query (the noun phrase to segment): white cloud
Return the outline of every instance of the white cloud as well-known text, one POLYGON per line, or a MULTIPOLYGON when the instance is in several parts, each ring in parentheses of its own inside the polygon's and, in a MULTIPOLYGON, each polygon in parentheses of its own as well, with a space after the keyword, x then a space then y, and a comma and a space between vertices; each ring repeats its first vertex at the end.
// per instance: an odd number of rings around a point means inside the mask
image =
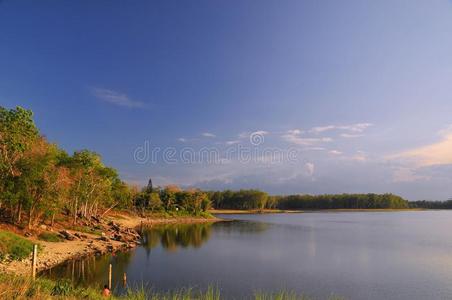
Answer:
POLYGON ((242 133, 238 134, 238 138, 241 139, 250 138, 251 135, 262 135, 262 136, 270 134, 270 132, 263 130, 256 130, 258 131, 250 132, 240 132, 242 133))
POLYGON ((374 125, 370 123, 357 123, 355 124, 343 126, 339 126, 338 129, 351 131, 354 132, 362 132, 366 130, 369 126, 370 127, 374 125))
POLYGON ((367 128, 373 125, 374 124, 368 123, 354 123, 356 124, 344 125, 331 125, 315 127, 311 128, 310 132, 318 134, 323 132, 335 130, 350 131, 348 132, 360 133, 364 132, 367 128))
POLYGON ((314 133, 321 133, 326 131, 333 130, 337 129, 337 126, 333 125, 327 125, 329 126, 325 126, 313 127, 310 131, 314 133))
POLYGON ((268 131, 260 130, 256 131, 255 131, 250 134, 254 134, 263 135, 268 135, 269 133, 268 131))
POLYGON ((113 90, 100 88, 92 88, 91 91, 94 96, 100 100, 114 105, 131 108, 142 108, 144 107, 144 103, 129 98, 129 96, 127 95, 113 90))
POLYGON ((228 141, 227 140, 226 145, 232 145, 240 143, 240 141, 238 140, 230 140, 232 141, 228 141))
POLYGON ((316 138, 308 137, 302 137, 302 131, 298 129, 293 129, 295 130, 290 130, 286 133, 281 136, 285 141, 295 144, 299 145, 303 145, 307 146, 316 144, 320 143, 331 142, 333 138, 327 137, 314 137, 316 138))
POLYGON ((343 153, 340 151, 336 150, 333 150, 329 151, 330 154, 335 155, 340 155, 343 153))
POLYGON ((202 133, 202 136, 211 138, 215 138, 217 136, 215 134, 207 132, 203 132, 205 133, 202 133))
POLYGON ((179 138, 177 139, 179 142, 183 142, 183 143, 187 142, 187 139, 185 138, 179 138))

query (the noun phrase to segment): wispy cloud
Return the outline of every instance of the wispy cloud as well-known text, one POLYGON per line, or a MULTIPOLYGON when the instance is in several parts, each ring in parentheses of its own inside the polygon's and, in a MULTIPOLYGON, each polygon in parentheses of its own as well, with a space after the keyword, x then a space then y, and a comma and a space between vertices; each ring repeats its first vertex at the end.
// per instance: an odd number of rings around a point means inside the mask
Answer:
POLYGON ((263 136, 265 135, 269 135, 270 133, 269 131, 261 130, 256 130, 258 131, 248 132, 242 132, 238 134, 238 138, 241 139, 250 138, 250 136, 255 135, 259 135, 263 136))
POLYGON ((231 141, 226 141, 226 145, 232 145, 240 143, 240 141, 238 140, 229 140, 231 141))
POLYGON ((363 134, 353 134, 347 133, 343 133, 339 135, 341 136, 339 137, 348 138, 356 138, 364 136, 363 134))
POLYGON ((98 88, 91 88, 91 93, 98 99, 111 104, 124 107, 131 108, 141 108, 145 107, 145 103, 135 100, 131 99, 128 95, 110 89, 98 88))
POLYGON ((336 150, 333 150, 329 151, 330 154, 335 155, 340 155, 343 153, 340 151, 336 150))
POLYGON ((216 137, 216 135, 212 133, 208 132, 205 132, 201 134, 203 137, 214 138, 216 137))
MULTIPOLYGON (((331 125, 315 127, 311 128, 310 132, 318 134, 321 133, 328 131, 337 130, 347 131, 355 133, 360 133, 364 132, 367 128, 371 127, 374 124, 368 123, 354 123, 356 124, 342 125, 331 125)), ((355 137, 357 136, 352 136, 355 137)))
POLYGON ((285 141, 298 145, 311 146, 319 143, 332 142, 332 138, 328 137, 303 137, 302 135, 302 131, 298 129, 294 129, 288 131, 284 134, 281 136, 285 141))
POLYGON ((186 138, 181 138, 183 137, 176 139, 180 142, 184 143, 188 141, 186 138))
POLYGON ((452 164, 452 127, 450 126, 438 132, 441 138, 439 141, 431 144, 419 147, 406 151, 385 157, 390 160, 402 160, 411 162, 414 166, 420 167, 436 165, 452 164))
POLYGON ((252 134, 257 135, 255 134, 260 135, 268 135, 269 133, 268 131, 262 130, 257 130, 259 131, 255 131, 250 134, 252 134))

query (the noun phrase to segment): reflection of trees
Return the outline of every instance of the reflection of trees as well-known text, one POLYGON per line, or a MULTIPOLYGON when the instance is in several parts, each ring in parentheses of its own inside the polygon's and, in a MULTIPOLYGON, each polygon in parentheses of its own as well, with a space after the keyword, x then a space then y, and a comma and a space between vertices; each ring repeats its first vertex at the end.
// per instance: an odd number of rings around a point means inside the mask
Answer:
MULTIPOLYGON (((246 221, 229 221, 225 222, 194 224, 167 225, 144 229, 142 230, 142 242, 141 246, 147 251, 148 255, 152 249, 160 245, 167 251, 175 251, 180 248, 189 248, 187 247, 200 248, 211 236, 213 230, 217 233, 246 235, 261 233, 268 229, 271 224, 258 222, 246 221)), ((100 286, 107 283, 109 264, 113 264, 113 285, 119 287, 122 283, 123 273, 127 271, 127 267, 133 258, 134 251, 105 255, 97 257, 93 256, 68 262, 42 273, 55 280, 64 278, 71 279, 75 285, 88 286, 100 286)))
POLYGON ((229 233, 249 234, 252 233, 261 233, 267 230, 272 224, 262 222, 244 221, 227 221, 225 222, 218 222, 213 225, 215 231, 219 231, 229 233))
POLYGON ((184 248, 191 247, 198 248, 206 241, 210 238, 211 226, 213 224, 205 223, 203 224, 192 224, 170 225, 159 226, 157 227, 144 230, 142 236, 142 244, 145 249, 149 250, 155 247, 160 243, 162 247, 169 251, 175 251, 180 247, 184 248))
POLYGON ((131 260, 133 252, 127 252, 123 253, 117 253, 113 255, 92 256, 81 259, 73 260, 43 272, 43 274, 55 280, 58 280, 64 278, 70 279, 76 285, 86 286, 96 284, 100 287, 108 282, 108 272, 110 262, 113 266, 112 271, 113 271, 112 276, 115 279, 113 284, 115 285, 120 284, 124 274, 131 260))

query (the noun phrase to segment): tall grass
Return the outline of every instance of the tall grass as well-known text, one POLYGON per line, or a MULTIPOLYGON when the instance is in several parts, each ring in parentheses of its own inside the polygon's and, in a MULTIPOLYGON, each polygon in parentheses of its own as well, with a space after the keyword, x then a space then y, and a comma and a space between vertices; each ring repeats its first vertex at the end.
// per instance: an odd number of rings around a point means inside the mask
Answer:
MULTIPOLYGON (((313 298, 307 296, 302 294, 298 294, 292 291, 286 291, 282 290, 282 291, 271 293, 263 292, 259 292, 255 293, 254 298, 256 300, 312 300, 313 298)), ((327 298, 327 300, 345 300, 345 298, 340 297, 333 295, 332 295, 327 298)))
MULTIPOLYGON (((74 299, 100 300, 105 298, 101 296, 101 290, 92 288, 75 288, 68 280, 53 281, 49 279, 39 278, 34 281, 29 277, 11 275, 9 274, 0 274, 0 299, 30 299, 34 300, 43 299, 66 299, 70 300, 74 299)), ((143 285, 141 287, 129 289, 123 296, 113 296, 108 299, 119 300, 219 300, 223 299, 218 288, 212 286, 203 291, 189 288, 176 291, 172 291, 164 293, 154 292, 143 285)), ((259 292, 254 295, 254 300, 307 300, 311 298, 291 292, 281 291, 280 292, 272 293, 259 292)), ((331 296, 327 300, 338 300, 343 298, 331 296)))

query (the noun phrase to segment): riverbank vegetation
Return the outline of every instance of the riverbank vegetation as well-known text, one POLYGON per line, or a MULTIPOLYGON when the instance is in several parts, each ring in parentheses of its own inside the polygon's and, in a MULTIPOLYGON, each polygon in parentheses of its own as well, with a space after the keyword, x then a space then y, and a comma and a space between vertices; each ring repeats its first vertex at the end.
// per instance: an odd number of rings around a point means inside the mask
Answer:
POLYGON ((29 256, 33 246, 32 242, 14 233, 7 231, 0 231, 0 261, 5 260, 20 260, 25 258, 29 256))
POLYGON ((131 211, 150 212, 179 212, 194 215, 203 215, 210 206, 207 194, 198 190, 182 190, 172 185, 162 189, 150 186, 140 191, 138 187, 128 185, 120 179, 117 171, 103 163, 100 154, 87 150, 76 151, 71 155, 49 141, 40 133, 33 120, 32 112, 22 108, 8 109, 0 107, 0 217, 5 221, 32 229, 45 222, 52 227, 57 218, 68 220, 75 226, 80 219, 87 219, 100 216, 113 209, 125 209, 131 211))
MULTIPOLYGON (((76 287, 66 280, 55 281, 43 278, 39 278, 34 281, 27 277, 7 274, 0 274, 0 299, 57 299, 74 300, 78 299, 95 300, 105 299, 101 294, 101 289, 76 287)), ((188 288, 177 291, 170 291, 165 293, 153 292, 151 288, 147 289, 145 286, 129 289, 123 296, 112 296, 108 299, 129 300, 217 300, 224 299, 219 288, 212 287, 202 290, 188 288)), ((308 300, 312 298, 293 292, 285 291, 273 292, 275 293, 261 292, 256 292, 251 299, 262 300, 272 299, 283 300, 308 300)), ((343 298, 335 296, 329 296, 327 300, 338 300, 343 298)))

